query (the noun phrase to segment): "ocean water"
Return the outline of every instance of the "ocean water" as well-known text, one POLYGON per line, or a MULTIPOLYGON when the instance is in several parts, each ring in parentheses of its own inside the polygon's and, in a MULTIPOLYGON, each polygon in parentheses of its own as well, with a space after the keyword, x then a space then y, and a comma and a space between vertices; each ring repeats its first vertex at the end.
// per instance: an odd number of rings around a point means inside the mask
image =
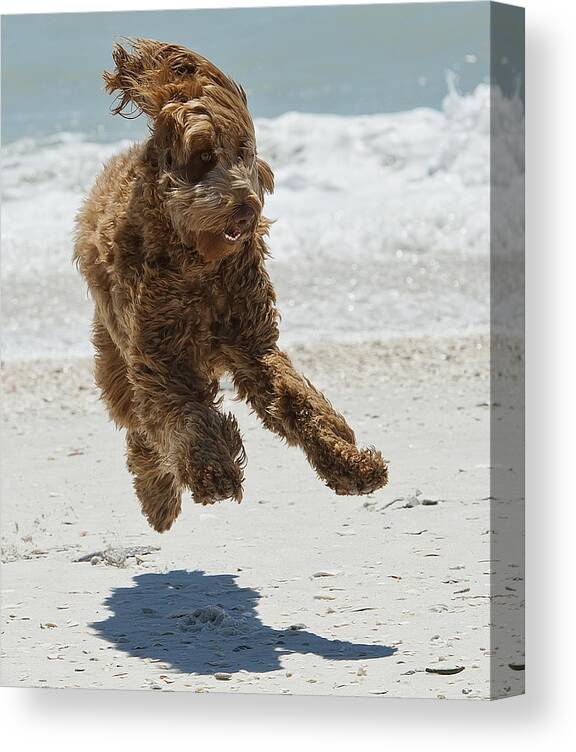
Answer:
MULTIPOLYGON (((145 135, 145 120, 131 121, 109 117, 110 99, 104 92, 100 73, 110 67, 112 44, 123 37, 148 37, 185 45, 205 55, 246 88, 253 116, 270 118, 291 111, 352 115, 402 111, 422 106, 440 109, 446 92, 446 70, 457 73, 460 92, 469 93, 489 78, 489 2, 280 8, 3 16, 2 23, 2 138, 5 144, 24 137, 36 138, 62 132, 79 132, 91 140, 108 141, 145 135)), ((512 74, 516 67, 510 59, 503 68, 512 74)))
MULTIPOLYGON (((271 230, 269 269, 278 292, 283 344, 320 341, 381 340, 393 337, 485 333, 490 324, 490 107, 495 101, 502 142, 495 178, 506 187, 499 195, 510 204, 510 225, 503 228, 497 251, 505 254, 521 236, 521 192, 516 189, 522 170, 518 133, 524 119, 519 96, 492 95, 483 75, 463 86, 462 73, 442 69, 441 96, 433 82, 440 65, 396 62, 397 77, 405 83, 399 90, 387 67, 390 60, 380 49, 385 76, 378 68, 378 88, 360 77, 366 60, 352 25, 347 36, 341 18, 325 28, 346 38, 357 56, 346 55, 346 77, 335 76, 330 55, 319 57, 326 69, 313 85, 303 76, 302 60, 283 51, 285 69, 259 73, 250 83, 260 153, 272 165, 276 178, 276 193, 267 199, 265 214, 276 221, 271 230), (357 84, 357 98, 339 97, 338 90, 357 84), (428 72, 428 84, 411 80, 428 72)), ((2 149, 2 357, 8 359, 88 355, 91 306, 84 284, 71 263, 73 218, 103 163, 141 133, 142 124, 105 116, 106 98, 97 99, 103 128, 92 128, 94 82, 85 83, 82 63, 77 78, 87 87, 79 102, 76 121, 66 107, 66 96, 23 105, 26 89, 15 94, 13 80, 7 84, 3 118, 8 134, 2 149), (33 105, 36 115, 25 115, 33 105)), ((43 82, 50 82, 46 92, 63 88, 61 60, 48 43, 43 82)), ((461 65, 473 69, 481 60, 481 48, 457 36, 461 51, 442 49, 442 61, 462 53, 461 65)), ((509 318, 522 308, 513 295, 504 302, 509 318)), ((4 49, 14 69, 18 55, 4 49)), ((154 36, 182 40, 159 29, 154 36)), ((305 32, 298 53, 306 58, 305 32)), ((290 9, 286 9, 286 34, 290 29, 290 9)), ((3 26, 4 37, 17 26, 3 26)), ((145 33, 141 23, 131 34, 145 33)), ((58 23, 78 23, 74 20, 58 18, 58 23)), ((168 14, 157 14, 158 24, 168 14)))
MULTIPOLYGON (((267 200, 266 215, 277 220, 271 229, 269 269, 278 290, 285 342, 366 339, 486 331, 489 323, 489 156, 490 88, 481 84, 472 94, 462 96, 453 89, 446 96, 442 111, 425 108, 389 115, 344 116, 292 113, 256 121, 260 153, 274 166, 277 192, 267 200)), ((95 143, 75 134, 58 134, 48 138, 14 142, 4 147, 2 224, 3 348, 5 358, 87 353, 91 307, 83 285, 71 264, 73 215, 104 161, 128 142, 95 143)))

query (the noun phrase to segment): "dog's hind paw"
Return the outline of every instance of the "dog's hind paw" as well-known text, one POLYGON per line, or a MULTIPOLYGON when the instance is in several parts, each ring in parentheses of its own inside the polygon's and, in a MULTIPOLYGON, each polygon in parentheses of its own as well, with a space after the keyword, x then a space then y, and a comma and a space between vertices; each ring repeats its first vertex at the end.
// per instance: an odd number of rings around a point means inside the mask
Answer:
POLYGON ((141 504, 142 510, 152 528, 160 533, 169 530, 181 511, 181 494, 172 477, 158 474, 154 477, 147 477, 144 481, 143 477, 135 477, 134 486, 138 498, 141 504))
POLYGON ((233 499, 240 504, 243 494, 242 488, 243 476, 241 467, 236 463, 232 463, 219 465, 207 463, 199 467, 195 467, 190 485, 195 503, 207 505, 226 499, 233 499))

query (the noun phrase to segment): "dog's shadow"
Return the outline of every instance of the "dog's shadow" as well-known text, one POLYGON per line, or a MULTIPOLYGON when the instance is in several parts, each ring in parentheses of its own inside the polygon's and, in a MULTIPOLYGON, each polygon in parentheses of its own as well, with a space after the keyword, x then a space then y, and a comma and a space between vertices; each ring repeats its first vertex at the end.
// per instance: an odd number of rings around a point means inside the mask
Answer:
POLYGON ((185 673, 211 675, 220 672, 270 672, 282 668, 280 656, 297 653, 310 653, 332 660, 363 660, 391 656, 396 648, 328 639, 307 631, 303 625, 287 625, 286 629, 275 629, 262 623, 255 609, 261 595, 255 590, 238 586, 232 574, 209 575, 202 571, 177 570, 164 573, 147 573, 135 576, 131 587, 115 589, 105 603, 112 613, 104 620, 90 624, 96 633, 130 656, 160 660, 185 673))

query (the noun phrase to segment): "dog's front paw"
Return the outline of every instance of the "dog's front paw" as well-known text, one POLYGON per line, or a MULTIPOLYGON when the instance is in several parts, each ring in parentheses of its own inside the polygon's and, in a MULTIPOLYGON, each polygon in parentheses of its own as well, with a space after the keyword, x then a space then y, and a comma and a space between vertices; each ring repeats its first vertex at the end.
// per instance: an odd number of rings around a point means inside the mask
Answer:
POLYGON ((242 489, 243 475, 242 470, 237 463, 229 461, 228 462, 216 463, 210 462, 202 463, 194 467, 190 484, 195 502, 204 505, 212 504, 225 499, 233 499, 240 503, 243 495, 242 489))
POLYGON ((316 469, 327 485, 339 495, 361 495, 368 494, 386 485, 388 481, 388 468, 380 452, 371 448, 359 449, 351 444, 338 444, 331 447, 332 451, 328 454, 323 452, 319 462, 316 462, 316 469))

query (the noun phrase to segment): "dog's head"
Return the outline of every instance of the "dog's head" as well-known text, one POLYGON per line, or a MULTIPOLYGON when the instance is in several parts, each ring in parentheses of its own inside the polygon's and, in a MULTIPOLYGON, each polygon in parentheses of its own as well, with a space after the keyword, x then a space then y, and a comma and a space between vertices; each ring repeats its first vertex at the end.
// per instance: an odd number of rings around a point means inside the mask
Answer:
POLYGON ((196 247, 206 260, 216 260, 237 251, 258 232, 266 228, 267 222, 261 215, 265 192, 273 192, 273 174, 269 166, 257 156, 254 128, 243 89, 203 57, 183 47, 138 38, 130 42, 130 49, 117 45, 113 52, 115 71, 103 73, 108 93, 118 92, 118 102, 113 111, 130 118, 144 112, 150 120, 153 146, 158 165, 158 189, 169 216, 183 243, 196 247))

